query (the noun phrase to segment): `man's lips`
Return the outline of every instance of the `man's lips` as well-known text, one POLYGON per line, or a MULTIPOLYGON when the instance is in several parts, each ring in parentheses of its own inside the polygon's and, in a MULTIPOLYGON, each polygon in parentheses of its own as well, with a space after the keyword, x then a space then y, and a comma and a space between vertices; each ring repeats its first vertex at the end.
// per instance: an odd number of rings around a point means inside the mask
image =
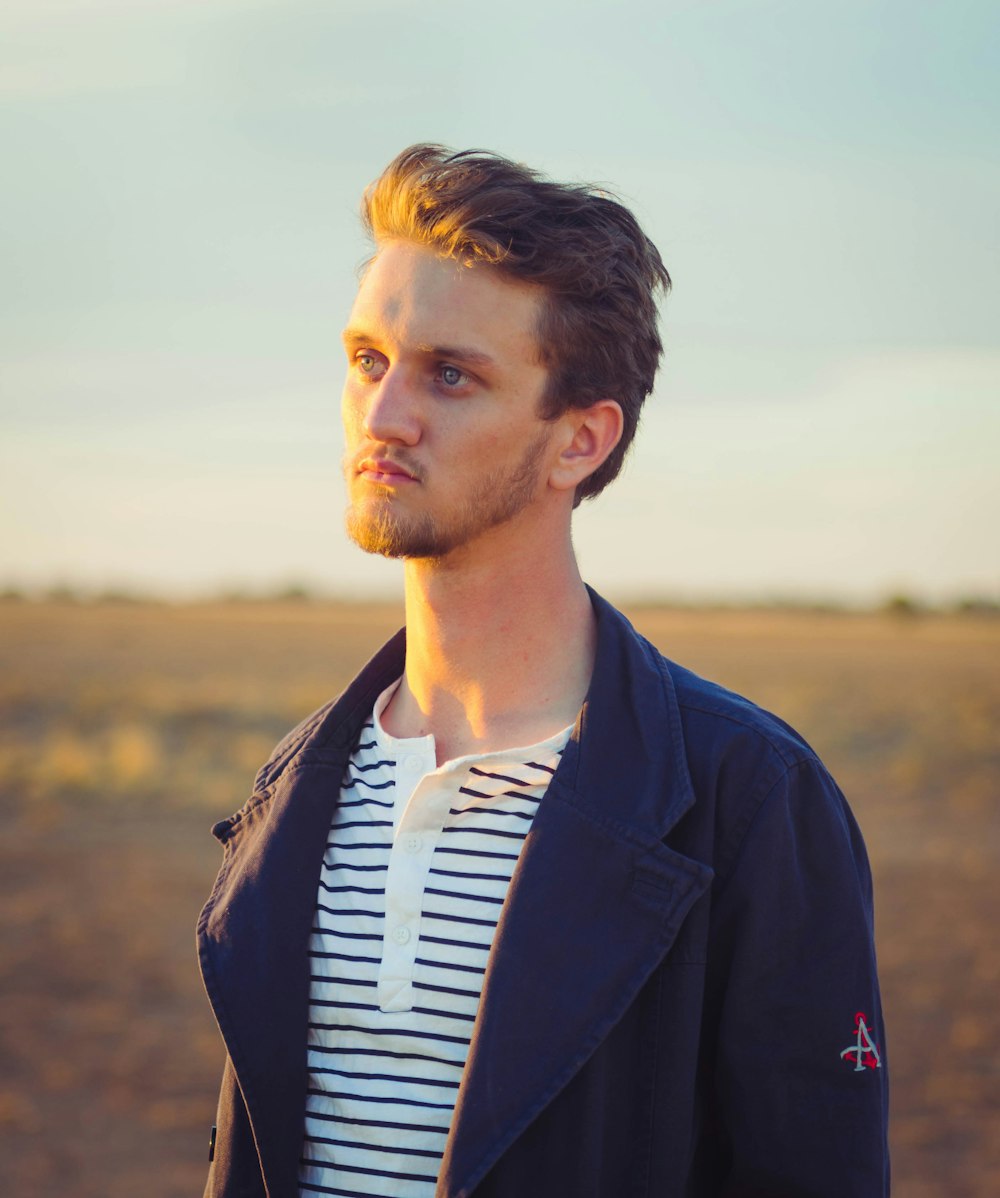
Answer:
POLYGON ((360 460, 357 467, 357 473, 368 480, 385 484, 397 484, 418 481, 416 474, 410 469, 391 459, 380 457, 367 457, 360 460))

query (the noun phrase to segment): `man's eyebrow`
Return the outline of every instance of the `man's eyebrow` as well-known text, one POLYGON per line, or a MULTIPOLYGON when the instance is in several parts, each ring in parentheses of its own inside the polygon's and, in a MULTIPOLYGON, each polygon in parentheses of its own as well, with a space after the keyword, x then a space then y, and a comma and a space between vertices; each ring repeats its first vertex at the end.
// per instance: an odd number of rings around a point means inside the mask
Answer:
POLYGON ((345 346, 349 346, 363 344, 371 344, 378 340, 372 334, 361 328, 356 326, 348 326, 342 331, 341 338, 345 346))
POLYGON ((433 345, 422 343, 417 346, 418 352, 434 358, 459 360, 473 365, 489 367, 496 365, 495 359, 483 351, 472 347, 433 345))
MULTIPOLYGON (((492 367, 496 365, 496 360, 486 352, 469 346, 432 345, 428 343, 417 343, 416 351, 428 357, 443 359, 452 359, 480 367, 492 367)), ((364 345, 378 346, 380 337, 358 326, 349 326, 342 332, 342 340, 346 347, 364 345)))

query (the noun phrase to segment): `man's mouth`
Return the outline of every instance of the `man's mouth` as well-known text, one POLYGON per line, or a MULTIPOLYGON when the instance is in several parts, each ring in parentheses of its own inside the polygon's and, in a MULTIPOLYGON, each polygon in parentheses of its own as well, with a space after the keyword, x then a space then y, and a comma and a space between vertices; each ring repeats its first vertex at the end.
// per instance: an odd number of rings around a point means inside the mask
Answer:
POLYGON ((364 457, 358 463, 356 470, 357 474, 368 481, 388 485, 401 485, 406 483, 419 481, 415 472, 409 468, 392 459, 380 456, 378 457, 364 457))

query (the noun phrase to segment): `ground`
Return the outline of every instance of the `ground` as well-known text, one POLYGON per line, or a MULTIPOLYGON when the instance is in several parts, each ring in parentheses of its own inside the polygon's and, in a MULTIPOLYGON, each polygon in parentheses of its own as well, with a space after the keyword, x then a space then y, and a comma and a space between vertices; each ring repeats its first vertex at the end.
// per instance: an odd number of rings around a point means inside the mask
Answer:
MULTIPOLYGON (((256 769, 285 730, 336 691, 401 619, 398 609, 309 603, 201 605, 22 603, 0 604, 0 904, 0 1193, 27 1198, 184 1198, 201 1192, 223 1050, 197 973, 193 928, 221 856, 208 827, 243 804, 256 769)), ((892 1076, 894 1193, 902 1198, 986 1198, 1000 1192, 1000 920, 997 717, 1000 710, 1000 621, 980 617, 640 609, 629 614, 667 655, 777 711, 811 741, 845 789, 866 836, 875 877, 877 933, 892 1076)))

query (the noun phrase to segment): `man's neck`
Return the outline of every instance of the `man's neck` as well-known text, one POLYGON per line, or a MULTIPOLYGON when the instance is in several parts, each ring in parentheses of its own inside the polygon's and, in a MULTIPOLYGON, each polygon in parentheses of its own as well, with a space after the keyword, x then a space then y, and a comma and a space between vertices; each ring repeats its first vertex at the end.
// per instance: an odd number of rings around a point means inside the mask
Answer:
POLYGON ((383 716, 388 731, 400 737, 434 734, 439 763, 460 756, 531 745, 551 736, 575 721, 592 674, 596 637, 595 617, 567 537, 556 553, 505 555, 488 559, 436 562, 410 560, 406 564, 407 655, 405 677, 383 716))

